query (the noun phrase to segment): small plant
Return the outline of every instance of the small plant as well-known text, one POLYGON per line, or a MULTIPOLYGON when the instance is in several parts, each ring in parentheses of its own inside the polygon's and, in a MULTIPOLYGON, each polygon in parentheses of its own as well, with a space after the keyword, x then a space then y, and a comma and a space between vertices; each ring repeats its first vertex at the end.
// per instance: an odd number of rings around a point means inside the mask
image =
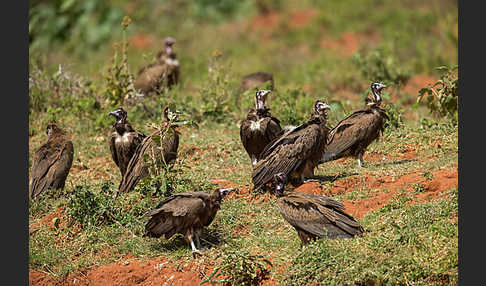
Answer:
POLYGON ((221 259, 217 266, 207 279, 203 280, 200 284, 211 283, 229 283, 232 285, 258 285, 260 279, 264 278, 268 273, 267 266, 273 266, 269 260, 265 259, 263 255, 252 254, 245 250, 241 250, 225 249, 216 257, 221 259), (220 281, 215 279, 220 278, 220 281))
POLYGON ((425 189, 424 185, 420 183, 417 183, 412 185, 413 189, 417 192, 423 192, 425 189))
POLYGON ((441 73, 441 78, 431 86, 420 89, 418 95, 417 102, 422 102, 425 100, 426 105, 433 114, 439 117, 444 117, 446 116, 456 122, 458 119, 458 77, 457 70, 458 66, 450 67, 442 66, 437 68, 441 73))
POLYGON ((125 16, 121 24, 122 28, 122 39, 121 43, 114 43, 114 54, 111 60, 111 65, 108 69, 107 74, 104 76, 106 81, 106 87, 104 93, 110 106, 114 107, 123 105, 125 100, 133 96, 138 95, 134 87, 134 77, 129 71, 127 59, 127 51, 128 43, 126 39, 126 30, 131 22, 131 17, 125 16), (118 58, 120 46, 121 48, 121 59, 118 58))
POLYGON ((381 81, 387 84, 391 84, 397 87, 398 92, 401 85, 405 85, 409 79, 411 75, 410 71, 401 67, 401 65, 397 63, 395 58, 388 54, 383 48, 379 48, 363 57, 357 52, 353 57, 353 61, 356 65, 364 78, 370 81, 381 81))
POLYGON ((298 125, 308 118, 313 105, 315 100, 313 97, 307 95, 306 92, 301 89, 292 89, 285 91, 278 94, 278 102, 275 106, 275 110, 276 114, 279 114, 279 118, 284 125, 288 124, 291 125, 298 125))
POLYGON ((110 223, 114 221, 114 218, 111 214, 112 210, 114 207, 114 200, 112 195, 108 192, 106 188, 102 188, 102 192, 98 193, 94 193, 90 188, 82 186, 76 186, 67 204, 67 213, 72 222, 77 222, 83 227, 98 226, 104 223, 110 223))
POLYGON ((387 104, 385 107, 386 113, 390 119, 385 121, 384 128, 385 126, 385 131, 388 130, 395 129, 401 127, 403 124, 402 116, 403 110, 396 105, 394 104, 387 104))
POLYGON ((428 180, 432 180, 434 176, 430 171, 425 171, 423 174, 424 177, 428 180))

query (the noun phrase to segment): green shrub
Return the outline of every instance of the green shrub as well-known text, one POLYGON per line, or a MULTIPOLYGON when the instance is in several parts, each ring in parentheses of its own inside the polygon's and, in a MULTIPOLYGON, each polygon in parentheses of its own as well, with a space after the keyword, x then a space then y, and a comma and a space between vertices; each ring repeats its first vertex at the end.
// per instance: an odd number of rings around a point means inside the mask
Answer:
POLYGON ((221 259, 214 271, 206 279, 201 282, 201 285, 207 283, 230 283, 230 285, 258 285, 261 279, 263 279, 268 273, 267 266, 272 266, 271 262, 264 258, 265 256, 257 254, 252 254, 245 250, 234 249, 227 248, 216 257, 221 259), (215 280, 219 278, 221 280, 215 280))
POLYGON ((432 113, 438 117, 447 117, 457 123, 458 117, 458 77, 457 70, 458 66, 450 67, 443 66, 436 68, 441 72, 441 76, 439 80, 435 82, 432 86, 423 88, 419 90, 417 102, 423 102, 425 96, 425 101, 428 108, 432 113))

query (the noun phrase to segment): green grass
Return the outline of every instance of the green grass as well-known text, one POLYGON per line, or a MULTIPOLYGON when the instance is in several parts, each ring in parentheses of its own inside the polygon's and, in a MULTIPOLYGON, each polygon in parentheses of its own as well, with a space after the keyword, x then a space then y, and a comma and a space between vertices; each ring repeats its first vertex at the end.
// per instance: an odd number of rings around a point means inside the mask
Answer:
MULTIPOLYGON (((298 124, 307 118, 315 98, 325 98, 332 106, 327 125, 332 126, 347 114, 363 106, 364 94, 372 80, 362 68, 375 71, 381 66, 358 65, 352 56, 344 56, 337 50, 321 48, 321 41, 339 41, 344 33, 376 36, 377 41, 359 42, 358 55, 365 57, 379 50, 391 71, 404 70, 412 77, 419 75, 439 76, 435 68, 440 65, 457 66, 457 4, 449 0, 424 1, 302 1, 298 6, 292 1, 267 1, 278 7, 279 20, 273 28, 252 26, 261 16, 252 1, 244 1, 232 7, 230 2, 219 1, 221 6, 212 6, 208 1, 170 1, 156 5, 155 1, 134 3, 121 0, 110 2, 108 9, 112 15, 129 15, 133 20, 126 30, 127 40, 137 35, 147 35, 155 38, 155 46, 141 50, 130 44, 126 53, 129 71, 134 74, 157 52, 165 36, 171 35, 178 39, 175 47, 181 66, 181 84, 157 97, 125 103, 128 119, 136 130, 149 134, 152 123, 160 123, 163 107, 171 105, 182 111, 185 118, 194 120, 198 126, 180 126, 181 136, 178 157, 169 176, 175 192, 200 190, 208 192, 217 187, 212 180, 224 180, 238 187, 240 191, 226 199, 212 224, 204 230, 205 259, 193 260, 190 249, 180 234, 169 240, 142 237, 146 220, 142 215, 162 199, 163 194, 153 191, 150 182, 114 199, 111 195, 122 178, 110 155, 107 140, 113 119, 106 114, 116 108, 105 93, 111 88, 105 78, 113 53, 112 44, 122 40, 120 21, 106 20, 101 24, 112 29, 107 38, 96 45, 77 39, 90 24, 73 24, 74 37, 45 44, 32 44, 30 50, 29 169, 33 152, 46 141, 45 126, 53 119, 72 136, 75 153, 73 165, 63 191, 47 191, 42 200, 29 202, 29 269, 49 273, 61 280, 70 273, 101 265, 123 261, 127 257, 146 259, 163 256, 176 265, 186 261, 207 265, 228 265, 231 257, 236 257, 245 270, 225 272, 231 276, 246 275, 248 281, 262 261, 260 255, 271 260, 268 276, 283 285, 321 284, 326 285, 455 285, 457 278, 457 189, 443 190, 446 195, 433 200, 414 204, 416 196, 427 191, 423 182, 413 182, 394 190, 395 196, 382 207, 371 211, 358 220, 367 231, 363 237, 350 240, 323 240, 302 249, 296 232, 281 216, 272 196, 245 193, 251 186, 251 163, 240 141, 239 124, 253 104, 253 93, 238 91, 241 75, 260 70, 274 73, 276 89, 269 96, 269 107, 283 125, 298 124), (298 28, 292 26, 292 12, 311 8, 315 13, 309 25, 298 28), (219 57, 212 56, 215 49, 223 54, 219 57), (215 72, 207 73, 210 65, 215 72)), ((316 175, 326 179, 321 182, 322 193, 329 194, 335 183, 352 179, 357 181, 350 191, 332 196, 339 201, 361 201, 392 190, 387 187, 369 188, 365 178, 394 177, 417 173, 427 182, 433 180, 438 170, 455 170, 458 165, 458 126, 445 118, 434 117, 423 103, 415 104, 418 93, 401 89, 398 97, 395 85, 384 94, 384 105, 392 105, 393 118, 398 127, 388 126, 380 140, 369 147, 367 153, 377 159, 366 161, 367 168, 359 170, 355 159, 325 163, 317 168, 316 175)))

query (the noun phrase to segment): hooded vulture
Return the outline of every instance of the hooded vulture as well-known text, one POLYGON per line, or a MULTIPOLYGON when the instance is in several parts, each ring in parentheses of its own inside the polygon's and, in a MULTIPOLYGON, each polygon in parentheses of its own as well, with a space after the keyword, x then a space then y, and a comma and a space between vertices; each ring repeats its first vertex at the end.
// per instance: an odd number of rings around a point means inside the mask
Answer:
POLYGON ((158 238, 164 235, 166 239, 170 239, 174 234, 179 233, 183 235, 191 247, 193 255, 197 254, 201 254, 199 250, 201 246, 199 238, 202 232, 203 227, 209 226, 220 208, 221 201, 224 196, 235 189, 230 188, 224 189, 220 188, 213 191, 211 194, 203 192, 195 192, 181 193, 173 195, 159 203, 156 208, 146 213, 143 217, 151 217, 145 227, 145 232, 144 236, 158 238))
POLYGON ((327 111, 331 107, 325 102, 318 99, 315 103, 310 119, 296 128, 290 129, 275 139, 266 146, 261 155, 261 160, 255 165, 252 175, 252 181, 254 185, 254 190, 257 190, 269 183, 273 181, 275 174, 282 172, 286 174, 289 178, 291 183, 296 186, 304 182, 304 179, 314 177, 314 169, 318 164, 324 152, 328 129, 325 125, 326 123, 327 111))
POLYGON ((135 131, 131 125, 127 120, 127 112, 123 108, 119 108, 114 111, 110 112, 109 115, 114 116, 116 120, 113 126, 109 139, 109 145, 113 161, 119 167, 122 177, 125 173, 129 162, 137 147, 147 135, 135 131))
POLYGON ((242 79, 241 84, 241 88, 246 91, 252 89, 256 87, 259 88, 263 88, 265 83, 268 82, 270 83, 270 89, 273 90, 274 86, 274 82, 273 75, 265 72, 256 72, 244 76, 242 79))
POLYGON ((172 125, 168 115, 169 111, 168 106, 164 110, 164 121, 160 129, 154 131, 139 144, 129 162, 125 173, 119 187, 119 192, 127 192, 133 190, 140 180, 150 175, 149 172, 149 168, 152 167, 160 168, 172 162, 176 159, 179 142, 179 134, 174 125, 172 125))
POLYGON ((364 232, 362 226, 351 216, 345 213, 343 204, 329 197, 293 191, 284 191, 287 180, 287 176, 283 173, 279 173, 274 176, 275 190, 276 196, 278 197, 277 202, 278 207, 284 219, 295 228, 303 245, 307 245, 311 240, 315 240, 319 238, 327 237, 332 239, 337 238, 351 238, 364 232))
POLYGON ((137 78, 133 86, 144 94, 147 94, 153 91, 158 91, 163 86, 169 87, 178 83, 179 79, 179 63, 175 52, 174 52, 172 47, 175 42, 175 39, 171 37, 167 37, 164 41, 165 49, 158 52, 156 58, 156 62, 148 65, 139 70, 137 78))
POLYGON ((64 189, 65 181, 72 165, 74 151, 72 141, 67 133, 55 124, 48 124, 46 130, 48 138, 47 142, 38 149, 35 152, 33 156, 33 165, 31 171, 32 179, 29 191, 29 195, 31 199, 36 199, 45 189, 64 189))
POLYGON ((382 101, 381 94, 381 90, 387 86, 375 81, 371 86, 373 98, 366 98, 364 108, 353 113, 339 122, 329 133, 326 150, 321 160, 322 163, 338 159, 344 157, 355 157, 360 168, 364 166, 363 157, 367 147, 375 140, 379 138, 381 132, 383 132, 385 120, 389 119, 384 109, 380 107, 382 101))
POLYGON ((251 160, 252 166, 254 166, 260 158, 260 155, 267 144, 269 143, 281 134, 282 130, 279 120, 274 117, 270 114, 270 109, 265 106, 266 97, 270 90, 261 90, 256 92, 255 98, 256 106, 255 108, 251 108, 247 115, 247 118, 240 124, 240 137, 243 145, 251 160))

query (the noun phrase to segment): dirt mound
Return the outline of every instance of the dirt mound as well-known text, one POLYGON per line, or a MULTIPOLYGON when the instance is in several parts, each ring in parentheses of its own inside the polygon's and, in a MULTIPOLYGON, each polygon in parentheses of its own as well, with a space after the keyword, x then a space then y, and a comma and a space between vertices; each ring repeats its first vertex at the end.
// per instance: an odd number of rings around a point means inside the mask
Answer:
POLYGON ((74 285, 78 286, 83 285, 97 286, 122 285, 179 285, 188 286, 199 285, 202 279, 203 275, 197 265, 193 263, 183 263, 178 267, 175 266, 165 258, 158 258, 149 260, 132 260, 105 265, 84 271, 71 274, 61 281, 55 282, 55 279, 45 273, 37 271, 30 271, 29 285, 70 285, 74 285))

